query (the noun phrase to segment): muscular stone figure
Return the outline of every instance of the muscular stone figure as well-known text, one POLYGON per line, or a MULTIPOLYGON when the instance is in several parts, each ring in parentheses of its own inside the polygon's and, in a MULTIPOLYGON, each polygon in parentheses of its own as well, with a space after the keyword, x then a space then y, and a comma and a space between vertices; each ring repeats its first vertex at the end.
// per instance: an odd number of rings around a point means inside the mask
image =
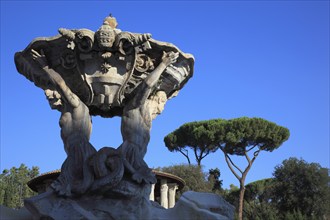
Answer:
POLYGON ((46 90, 45 93, 50 103, 52 109, 58 109, 61 113, 60 122, 59 122, 61 129, 61 137, 63 141, 67 157, 61 168, 61 173, 58 179, 52 184, 52 188, 60 195, 67 196, 78 195, 84 193, 90 186, 94 178, 88 167, 87 159, 97 151, 93 147, 89 142, 92 126, 91 119, 88 107, 80 100, 78 96, 74 94, 66 84, 61 75, 48 66, 46 58, 42 52, 42 50, 40 55, 37 51, 32 50, 32 54, 34 59, 43 69, 57 90, 46 90))
POLYGON ((162 110, 167 99, 165 92, 161 91, 157 92, 153 97, 148 98, 156 85, 162 73, 163 73, 167 66, 175 62, 178 57, 178 53, 171 52, 167 53, 164 52, 161 63, 150 73, 138 87, 135 96, 124 106, 121 125, 121 131, 123 139, 123 143, 119 149, 126 161, 125 166, 132 174, 132 179, 139 183, 143 181, 147 183, 155 183, 156 181, 154 176, 143 159, 146 153, 148 144, 150 139, 150 132, 152 119, 162 110))

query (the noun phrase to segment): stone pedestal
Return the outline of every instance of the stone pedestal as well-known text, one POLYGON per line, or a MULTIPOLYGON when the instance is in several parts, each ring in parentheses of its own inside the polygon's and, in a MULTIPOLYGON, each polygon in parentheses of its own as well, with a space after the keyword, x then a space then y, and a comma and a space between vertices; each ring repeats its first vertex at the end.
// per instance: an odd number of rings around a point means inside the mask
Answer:
POLYGON ((121 198, 106 198, 91 196, 84 196, 80 198, 70 199, 60 198, 49 191, 25 201, 27 210, 15 210, 0 206, 0 219, 24 220, 45 219, 63 220, 80 219, 100 220, 107 219, 123 219, 138 220, 142 219, 147 220, 180 220, 184 219, 205 220, 227 220, 234 219, 234 207, 228 203, 221 197, 215 194, 207 193, 188 192, 184 193, 174 207, 170 209, 166 209, 160 206, 156 203, 141 197, 127 199, 121 198))

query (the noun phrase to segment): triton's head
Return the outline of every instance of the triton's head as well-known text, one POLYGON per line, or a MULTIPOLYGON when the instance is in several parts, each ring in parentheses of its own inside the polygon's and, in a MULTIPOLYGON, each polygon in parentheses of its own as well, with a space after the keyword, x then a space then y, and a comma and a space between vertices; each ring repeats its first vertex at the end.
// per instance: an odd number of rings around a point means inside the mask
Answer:
POLYGON ((149 105, 151 117, 152 119, 156 118, 157 115, 162 114, 160 113, 164 110, 165 104, 167 100, 167 96, 165 92, 163 91, 158 91, 155 95, 151 96, 149 100, 149 105))

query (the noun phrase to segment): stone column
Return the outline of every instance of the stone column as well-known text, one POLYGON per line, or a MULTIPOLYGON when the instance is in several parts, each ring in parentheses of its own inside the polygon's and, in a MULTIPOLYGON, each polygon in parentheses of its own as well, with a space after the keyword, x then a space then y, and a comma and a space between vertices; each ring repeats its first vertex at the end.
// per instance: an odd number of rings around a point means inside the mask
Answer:
POLYGON ((161 185, 160 189, 161 193, 160 201, 160 205, 167 209, 168 207, 168 191, 167 180, 165 179, 161 179, 161 185))
POLYGON ((178 185, 175 183, 169 183, 168 186, 168 193, 169 191, 168 199, 169 201, 168 208, 173 208, 175 204, 175 200, 176 190, 178 189, 178 185))
POLYGON ((154 199, 154 194, 155 184, 152 184, 151 186, 151 190, 149 198, 151 201, 154 201, 155 197, 154 199))

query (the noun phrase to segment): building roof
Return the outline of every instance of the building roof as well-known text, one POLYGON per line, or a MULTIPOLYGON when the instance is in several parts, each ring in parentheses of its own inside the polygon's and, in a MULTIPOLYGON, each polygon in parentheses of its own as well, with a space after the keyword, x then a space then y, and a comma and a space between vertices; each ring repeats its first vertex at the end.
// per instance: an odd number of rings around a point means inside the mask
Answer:
POLYGON ((160 177, 165 177, 169 179, 178 184, 178 185, 180 191, 184 186, 186 184, 184 180, 181 178, 175 175, 168 173, 157 170, 152 170, 153 174, 154 172, 157 178, 160 177))

